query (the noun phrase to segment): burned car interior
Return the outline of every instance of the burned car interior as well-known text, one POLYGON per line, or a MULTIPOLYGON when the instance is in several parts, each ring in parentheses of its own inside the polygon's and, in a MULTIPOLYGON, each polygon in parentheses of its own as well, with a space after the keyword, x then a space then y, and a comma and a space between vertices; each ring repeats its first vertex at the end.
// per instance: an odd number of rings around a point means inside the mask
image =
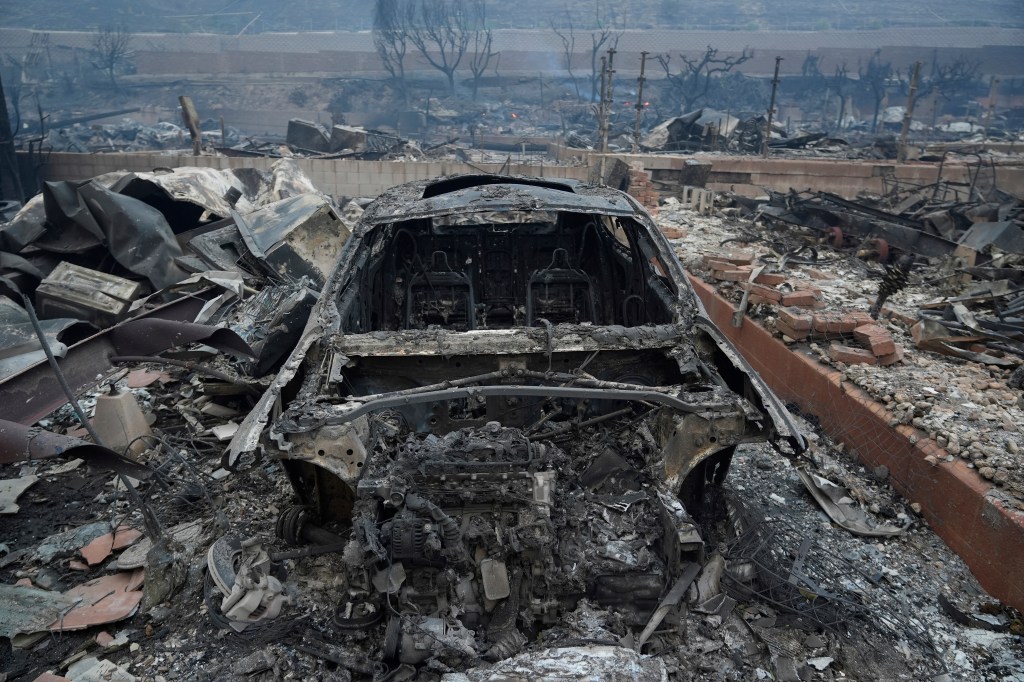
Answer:
POLYGON ((378 231, 364 270, 358 297, 350 298, 342 312, 348 332, 426 328, 434 324, 455 330, 522 327, 569 322, 629 326, 670 322, 675 294, 671 282, 651 266, 651 246, 642 242, 641 231, 632 218, 532 211, 506 215, 475 213, 393 223, 378 231))
POLYGON ((282 460, 301 503, 284 524, 286 539, 302 542, 301 518, 331 528, 344 538, 345 594, 333 623, 352 633, 378 627, 381 637, 358 641, 367 655, 391 666, 504 660, 534 646, 574 646, 580 643, 564 626, 569 615, 592 604, 616 612, 622 636, 638 651, 671 610, 658 607, 690 585, 722 519, 716 497, 737 444, 770 440, 795 452, 803 441, 775 398, 705 317, 674 254, 642 208, 624 194, 603 187, 494 176, 464 177, 395 187, 368 207, 315 308, 298 347, 231 444, 233 458, 258 449, 282 460))

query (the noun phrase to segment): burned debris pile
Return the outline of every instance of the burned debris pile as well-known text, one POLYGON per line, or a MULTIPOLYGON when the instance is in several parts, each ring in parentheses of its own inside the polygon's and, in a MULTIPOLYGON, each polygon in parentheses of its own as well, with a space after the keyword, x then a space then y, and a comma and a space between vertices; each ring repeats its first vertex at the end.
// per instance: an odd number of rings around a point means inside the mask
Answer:
POLYGON ((83 183, 51 182, 9 222, 0 226, 3 264, 0 276, 5 314, 4 374, 5 378, 34 363, 41 349, 29 332, 28 319, 20 309, 23 294, 32 298, 48 337, 63 356, 63 344, 73 343, 100 329, 107 329, 192 292, 207 298, 204 309, 187 322, 220 323, 229 309, 238 314, 238 327, 259 352, 254 366, 266 373, 285 349, 277 348, 282 329, 297 335, 315 295, 350 232, 338 210, 289 161, 281 161, 267 174, 253 169, 223 172, 192 167, 169 172, 110 174, 83 183), (277 321, 255 339, 253 314, 277 321))
POLYGON ((1024 263, 1024 224, 1021 201, 991 186, 986 193, 973 184, 965 187, 944 181, 928 187, 903 190, 896 188, 885 197, 850 201, 827 192, 772 194, 769 203, 758 207, 758 218, 778 234, 795 227, 815 233, 832 247, 856 252, 857 256, 879 264, 883 269, 874 302, 868 312, 876 319, 887 299, 906 287, 916 270, 927 271, 931 283, 949 294, 921 304, 912 332, 916 346, 990 365, 1013 367, 1024 361, 1024 284, 1021 274, 1024 263))
POLYGON ((1024 417, 1020 395, 1020 368, 1024 359, 1024 282, 1020 279, 1024 254, 1019 200, 986 183, 983 177, 965 185, 944 182, 924 187, 894 187, 884 195, 848 200, 826 192, 769 193, 763 201, 736 197, 714 217, 701 217, 668 205, 658 215, 665 228, 680 231, 678 246, 692 272, 700 273, 741 310, 732 323, 742 324, 743 314, 757 319, 797 350, 835 367, 889 411, 891 423, 914 426, 944 449, 948 458, 962 458, 984 478, 992 481, 1011 508, 1024 509, 1024 464, 1017 455, 1024 447, 1018 425, 1024 417))
MULTIPOLYGON (((143 124, 128 117, 117 123, 100 124, 76 121, 69 123, 58 122, 47 124, 45 143, 52 151, 89 153, 98 152, 129 152, 184 149, 188 147, 190 136, 188 129, 164 120, 151 125, 143 124)), ((202 120, 200 129, 204 146, 233 146, 243 143, 243 133, 232 126, 222 127, 219 121, 211 119, 202 120)), ((106 118, 108 114, 84 118, 106 118)))

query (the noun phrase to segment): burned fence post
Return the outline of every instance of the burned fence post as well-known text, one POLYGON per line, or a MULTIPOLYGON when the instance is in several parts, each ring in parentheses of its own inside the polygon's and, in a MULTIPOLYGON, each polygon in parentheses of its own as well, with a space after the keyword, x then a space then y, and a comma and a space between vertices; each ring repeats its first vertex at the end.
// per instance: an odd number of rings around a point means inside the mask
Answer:
POLYGON ((598 109, 599 123, 599 139, 601 157, 598 174, 599 179, 604 178, 606 164, 605 157, 608 152, 608 141, 610 125, 609 120, 613 98, 612 94, 614 69, 613 61, 616 51, 614 47, 607 50, 607 58, 602 57, 600 104, 598 109))
POLYGON ((182 117, 185 124, 189 129, 192 142, 194 156, 199 156, 201 153, 201 134, 198 115, 190 96, 179 96, 179 100, 182 111, 182 117))
POLYGON ((774 74, 772 82, 772 89, 766 122, 766 128, 762 144, 762 157, 767 158, 768 156, 770 137, 776 98, 777 88, 779 84, 779 78, 780 64, 783 58, 777 55, 776 60, 774 74))
POLYGON ((634 153, 639 151, 639 147, 642 115, 644 106, 643 97, 643 89, 645 81, 645 68, 648 52, 643 50, 641 53, 641 61, 640 74, 638 78, 638 88, 635 106, 636 114, 634 132, 633 149, 634 153))
POLYGON ((906 108, 904 114, 898 147, 897 163, 902 163, 906 161, 906 144, 912 118, 918 86, 920 71, 922 63, 919 61, 915 63, 911 78, 910 86, 906 108))
POLYGON ((984 133, 984 139, 988 139, 999 87, 1001 81, 999 78, 993 77, 990 85, 990 89, 988 97, 988 104, 985 122, 984 133))

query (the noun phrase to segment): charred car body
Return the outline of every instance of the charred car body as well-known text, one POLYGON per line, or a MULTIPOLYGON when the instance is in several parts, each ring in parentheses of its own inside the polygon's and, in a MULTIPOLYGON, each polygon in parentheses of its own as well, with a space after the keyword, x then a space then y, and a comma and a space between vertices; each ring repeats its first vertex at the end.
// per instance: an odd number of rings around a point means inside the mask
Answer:
POLYGON ((709 499, 721 484, 737 444, 769 440, 798 451, 804 443, 782 406, 703 313, 669 244, 645 211, 624 193, 593 185, 499 176, 461 176, 394 187, 368 207, 326 285, 297 347, 230 445, 231 462, 259 450, 281 459, 308 515, 351 525, 344 557, 348 590, 335 622, 342 628, 380 628, 374 653, 386 661, 415 665, 433 657, 479 662, 506 659, 527 646, 569 645, 563 620, 582 605, 612 610, 638 635, 683 573, 696 574, 713 513, 709 499))

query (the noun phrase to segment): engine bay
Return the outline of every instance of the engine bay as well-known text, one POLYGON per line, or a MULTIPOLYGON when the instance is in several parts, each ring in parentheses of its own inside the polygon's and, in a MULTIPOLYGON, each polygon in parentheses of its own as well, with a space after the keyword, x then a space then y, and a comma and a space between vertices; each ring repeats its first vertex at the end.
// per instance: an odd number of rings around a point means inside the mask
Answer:
POLYGON ((615 613, 624 631, 642 629, 682 566, 703 560, 703 545, 697 527, 677 498, 659 487, 645 471, 646 451, 656 446, 650 434, 620 428, 597 439, 571 440, 558 444, 534 441, 522 430, 490 422, 479 428, 458 429, 442 436, 397 432, 379 439, 358 483, 352 518, 352 537, 343 556, 348 567, 349 617, 362 620, 375 613, 384 632, 381 659, 415 665, 434 655, 500 660, 516 654, 529 641, 559 641, 558 625, 584 601, 615 613))

